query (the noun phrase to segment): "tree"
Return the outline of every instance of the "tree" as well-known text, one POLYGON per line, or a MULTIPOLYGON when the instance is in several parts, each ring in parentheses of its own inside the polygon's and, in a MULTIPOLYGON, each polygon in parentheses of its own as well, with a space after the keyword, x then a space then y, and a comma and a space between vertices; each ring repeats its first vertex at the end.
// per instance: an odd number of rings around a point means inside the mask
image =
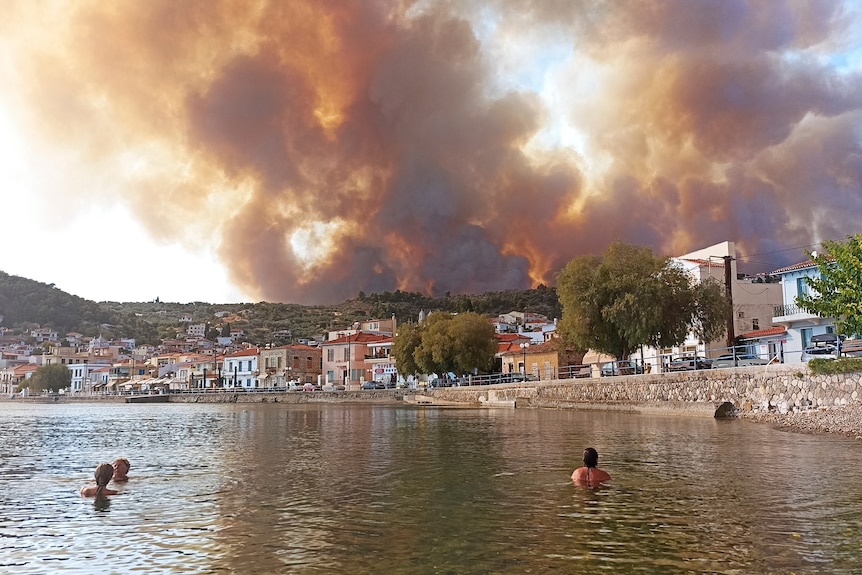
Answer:
POLYGON ((428 315, 421 327, 421 342, 414 352, 414 358, 421 371, 425 373, 443 373, 452 370, 453 366, 451 359, 454 342, 452 342, 450 324, 453 316, 445 312, 435 312, 428 315))
POLYGON ((451 358, 454 369, 457 373, 468 373, 474 370, 487 371, 491 369, 498 346, 494 328, 487 318, 473 312, 466 312, 456 315, 452 320, 450 326, 453 345, 451 358))
POLYGON ((838 332, 850 335, 862 335, 862 233, 847 237, 847 242, 823 241, 824 253, 817 254, 813 253, 808 254, 819 269, 820 277, 806 280, 812 292, 797 297, 797 304, 809 312, 825 318, 835 318, 838 332))
POLYGON ((29 382, 29 386, 31 390, 36 392, 43 391, 48 391, 57 392, 62 389, 68 388, 71 383, 71 373, 65 365, 59 364, 51 364, 39 367, 32 375, 29 382))
POLYGON ((414 353, 416 349, 421 343, 421 339, 420 324, 411 324, 401 324, 393 341, 392 354, 396 361, 398 371, 404 375, 413 375, 418 374, 420 370, 414 358, 414 353))
POLYGON ((559 275, 557 292, 564 310, 558 328, 566 344, 581 350, 591 349, 625 359, 637 348, 647 344, 657 348, 668 347, 682 343, 691 331, 706 340, 714 339, 723 333, 731 307, 720 284, 713 281, 696 284, 694 278, 669 258, 654 255, 650 248, 613 243, 602 257, 584 256, 571 260, 559 275))
POLYGON ((470 312, 454 315, 443 312, 434 312, 429 315, 422 324, 410 324, 400 327, 393 343, 393 353, 399 370, 402 374, 458 372, 465 373, 477 370, 486 371, 491 369, 497 348, 493 326, 486 318, 478 314, 470 312))

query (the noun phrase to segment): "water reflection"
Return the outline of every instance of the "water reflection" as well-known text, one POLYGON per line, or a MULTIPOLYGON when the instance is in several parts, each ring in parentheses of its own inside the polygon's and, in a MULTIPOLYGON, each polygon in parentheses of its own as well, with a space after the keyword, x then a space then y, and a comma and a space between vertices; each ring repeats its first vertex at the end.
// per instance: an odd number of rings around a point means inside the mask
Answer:
POLYGON ((49 405, 1 403, 0 414, 0 569, 12 573, 88 573, 106 562, 118 572, 355 573, 791 573, 860 573, 862 489, 849 474, 857 459, 857 444, 845 438, 793 435, 742 422, 664 418, 607 413, 525 410, 445 410, 341 405, 49 405), (76 491, 90 479, 94 464, 122 455, 133 462, 130 482, 114 486, 121 493, 101 501, 79 498, 76 491), (588 444, 597 448, 614 481, 599 489, 575 487, 568 478, 588 444))

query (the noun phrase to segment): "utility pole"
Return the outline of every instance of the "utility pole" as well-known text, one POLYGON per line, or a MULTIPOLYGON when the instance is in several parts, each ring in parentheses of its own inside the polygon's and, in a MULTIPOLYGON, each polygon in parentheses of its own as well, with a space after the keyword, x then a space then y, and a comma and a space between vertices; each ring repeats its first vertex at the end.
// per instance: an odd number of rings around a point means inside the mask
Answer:
POLYGON ((728 318, 727 323, 727 346, 731 352, 734 352, 735 334, 733 304, 732 281, 732 272, 731 263, 734 259, 731 255, 723 256, 724 264, 724 269, 726 296, 730 304, 731 313, 728 318))

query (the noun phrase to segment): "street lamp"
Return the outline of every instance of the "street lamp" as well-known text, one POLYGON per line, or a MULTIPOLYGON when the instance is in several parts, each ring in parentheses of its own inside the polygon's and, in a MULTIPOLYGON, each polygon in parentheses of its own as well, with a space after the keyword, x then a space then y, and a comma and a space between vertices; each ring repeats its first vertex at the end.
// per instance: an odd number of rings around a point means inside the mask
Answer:
POLYGON ((520 344, 521 349, 522 347, 523 353, 523 373, 526 377, 526 371, 527 373, 526 366, 526 357, 527 349, 529 348, 530 344, 529 342, 525 342, 520 344))

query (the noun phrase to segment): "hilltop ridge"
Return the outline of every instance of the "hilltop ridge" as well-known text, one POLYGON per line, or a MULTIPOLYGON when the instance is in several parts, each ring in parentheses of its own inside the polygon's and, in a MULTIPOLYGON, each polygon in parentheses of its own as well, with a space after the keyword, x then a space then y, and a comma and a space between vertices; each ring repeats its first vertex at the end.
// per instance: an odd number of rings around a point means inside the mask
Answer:
POLYGON ((498 291, 475 295, 463 294, 432 297, 414 292, 395 291, 366 294, 362 291, 354 298, 338 304, 306 306, 298 304, 265 302, 216 304, 207 302, 177 303, 155 301, 147 302, 93 302, 65 292, 50 284, 0 272, 0 326, 12 329, 29 329, 40 326, 53 328, 62 334, 73 331, 90 336, 98 335, 134 338, 140 343, 158 343, 160 339, 174 337, 183 322, 206 323, 209 330, 242 329, 249 341, 256 344, 275 343, 280 344, 301 339, 312 339, 332 330, 350 327, 354 322, 395 316, 400 323, 417 321, 420 311, 476 312, 483 315, 494 316, 515 310, 542 314, 551 319, 560 317, 561 310, 555 289, 542 285, 534 289, 498 291))

